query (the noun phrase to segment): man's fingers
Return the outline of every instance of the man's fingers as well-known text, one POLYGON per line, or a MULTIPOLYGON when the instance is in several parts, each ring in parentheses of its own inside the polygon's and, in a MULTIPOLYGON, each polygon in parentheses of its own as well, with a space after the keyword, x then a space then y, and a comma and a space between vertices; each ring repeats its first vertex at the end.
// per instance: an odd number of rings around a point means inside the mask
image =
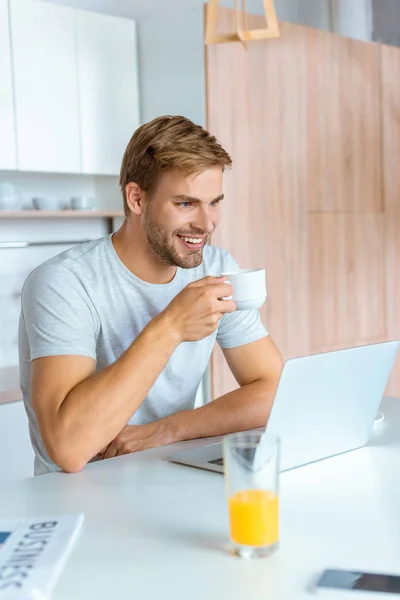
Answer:
POLYGON ((220 284, 209 287, 209 289, 212 294, 216 299, 220 299, 222 298, 231 296, 233 292, 233 289, 230 283, 220 283, 220 284))
POLYGON ((108 447, 102 458, 105 459, 113 458, 114 457, 118 455, 118 447, 116 443, 112 442, 108 447))
POLYGON ((227 313, 231 313, 236 311, 236 303, 232 300, 220 300, 218 308, 219 311, 221 311, 221 316, 222 316, 227 313))
POLYGON ((223 276, 219 277, 208 276, 206 277, 201 279, 193 282, 189 284, 190 287, 194 287, 209 286, 213 286, 218 285, 226 281, 226 277, 223 276))
POLYGON ((233 289, 230 283, 225 283, 220 279, 224 280, 227 278, 216 278, 208 277, 204 279, 190 284, 196 287, 200 287, 197 285, 207 280, 213 280, 214 282, 212 285, 208 284, 207 286, 209 291, 215 299, 220 300, 218 308, 222 313, 234 312, 236 309, 236 304, 230 299, 224 300, 224 298, 228 298, 233 294, 233 289))

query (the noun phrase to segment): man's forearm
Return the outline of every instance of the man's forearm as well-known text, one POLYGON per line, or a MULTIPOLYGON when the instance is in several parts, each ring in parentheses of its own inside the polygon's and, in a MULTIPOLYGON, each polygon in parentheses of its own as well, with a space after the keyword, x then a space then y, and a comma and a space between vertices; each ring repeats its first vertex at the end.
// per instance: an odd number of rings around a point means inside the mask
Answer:
POLYGON ((265 426, 270 414, 278 380, 259 380, 244 386, 217 399, 202 407, 189 411, 181 411, 170 416, 165 419, 168 432, 172 435, 172 440, 176 442, 186 440, 220 435, 265 426))
POLYGON ((85 380, 72 389, 59 408, 57 420, 58 430, 56 442, 61 457, 71 458, 72 469, 61 465, 65 470, 78 470, 115 437, 125 425, 147 395, 149 390, 165 366, 179 342, 174 336, 166 321, 161 318, 156 318, 145 329, 125 353, 113 364, 85 380))

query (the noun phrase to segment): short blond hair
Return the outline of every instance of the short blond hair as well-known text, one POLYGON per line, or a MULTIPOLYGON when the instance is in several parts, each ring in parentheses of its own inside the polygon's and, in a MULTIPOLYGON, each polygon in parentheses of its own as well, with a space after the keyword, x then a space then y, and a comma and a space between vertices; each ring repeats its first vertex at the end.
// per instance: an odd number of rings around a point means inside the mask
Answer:
POLYGON ((187 175, 201 172, 214 166, 220 166, 224 169, 231 166, 232 161, 229 155, 213 135, 183 116, 161 116, 143 125, 136 130, 129 142, 123 157, 120 174, 120 184, 123 196, 125 215, 129 215, 129 208, 127 204, 125 188, 128 183, 135 182, 143 191, 151 194, 156 187, 161 173, 170 170, 176 169, 187 175))

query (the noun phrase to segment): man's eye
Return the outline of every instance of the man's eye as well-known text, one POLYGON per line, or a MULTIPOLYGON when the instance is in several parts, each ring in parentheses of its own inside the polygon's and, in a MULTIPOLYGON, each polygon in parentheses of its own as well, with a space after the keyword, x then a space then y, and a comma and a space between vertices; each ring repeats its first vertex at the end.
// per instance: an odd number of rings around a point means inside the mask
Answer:
POLYGON ((177 205, 183 208, 188 207, 192 204, 189 202, 182 202, 177 205))
POLYGON ((220 201, 221 200, 218 200, 211 202, 211 206, 214 207, 218 205, 219 205, 220 201))

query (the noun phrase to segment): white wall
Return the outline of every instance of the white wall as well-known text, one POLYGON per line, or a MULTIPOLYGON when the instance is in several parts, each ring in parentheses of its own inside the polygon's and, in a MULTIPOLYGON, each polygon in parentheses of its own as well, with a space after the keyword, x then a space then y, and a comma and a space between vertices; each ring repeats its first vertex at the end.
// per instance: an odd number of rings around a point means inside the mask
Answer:
POLYGON ((372 41, 372 0, 331 0, 331 18, 332 22, 331 27, 332 31, 344 36, 363 41, 372 41))
MULTIPOLYGON (((330 30, 330 12, 328 0, 276 0, 275 4, 279 20, 302 24, 319 29, 330 30)), ((353 0, 346 0, 351 2, 353 0)))
POLYGON ((203 33, 203 10, 201 6, 182 10, 177 13, 172 12, 145 18, 138 23, 140 100, 142 121, 146 122, 161 114, 181 114, 200 124, 205 124, 205 83, 203 33))

